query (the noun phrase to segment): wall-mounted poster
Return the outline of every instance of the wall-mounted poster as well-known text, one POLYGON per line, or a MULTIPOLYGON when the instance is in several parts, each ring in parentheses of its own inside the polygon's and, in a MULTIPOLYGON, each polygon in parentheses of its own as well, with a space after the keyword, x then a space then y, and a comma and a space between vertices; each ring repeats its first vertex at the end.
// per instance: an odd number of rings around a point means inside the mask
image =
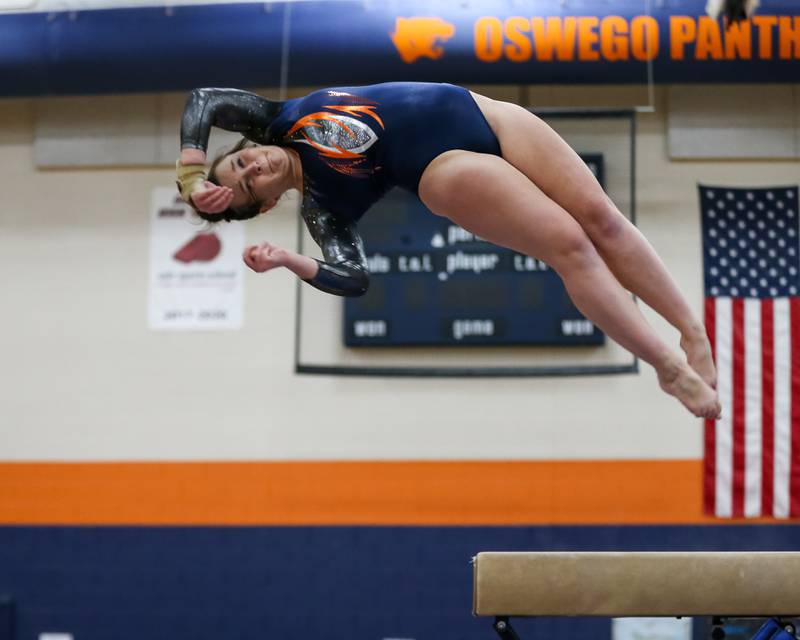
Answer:
POLYGON ((223 224, 211 226, 200 220, 180 198, 174 188, 154 188, 151 202, 150 266, 148 323, 152 330, 237 329, 241 327, 243 312, 243 263, 241 257, 244 247, 244 227, 239 224, 223 224))

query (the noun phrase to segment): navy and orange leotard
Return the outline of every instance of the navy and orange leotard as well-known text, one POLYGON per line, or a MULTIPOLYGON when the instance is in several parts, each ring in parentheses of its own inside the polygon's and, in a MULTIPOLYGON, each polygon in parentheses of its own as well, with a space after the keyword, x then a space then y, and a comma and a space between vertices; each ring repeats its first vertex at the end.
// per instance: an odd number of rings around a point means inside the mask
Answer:
POLYGON ((422 173, 433 159, 446 151, 456 149, 500 155, 500 144, 468 90, 451 84, 395 82, 361 87, 343 87, 320 90, 301 98, 280 102, 269 101, 254 94, 232 89, 198 89, 192 92, 186 104, 181 127, 181 146, 206 150, 211 125, 240 132, 253 142, 291 147, 299 154, 304 176, 302 214, 312 236, 322 250, 325 259, 311 285, 336 295, 359 295, 365 292, 368 284, 365 255, 355 225, 362 215, 392 187, 398 186, 416 193, 422 173))

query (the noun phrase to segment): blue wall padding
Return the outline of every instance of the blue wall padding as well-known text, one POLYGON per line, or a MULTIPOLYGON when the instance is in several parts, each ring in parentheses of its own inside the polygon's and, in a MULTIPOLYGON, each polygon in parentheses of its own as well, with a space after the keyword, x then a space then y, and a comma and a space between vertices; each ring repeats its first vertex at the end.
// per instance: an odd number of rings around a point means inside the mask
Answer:
MULTIPOLYGON (((147 640, 263 638, 312 638, 316 640, 380 640, 384 638, 413 638, 417 640, 476 640, 493 638, 489 619, 471 617, 471 556, 483 550, 800 550, 800 525, 721 526, 489 527, 0 527, 0 597, 16 601, 18 640, 35 640, 42 631, 70 632, 76 640, 147 640)), ((514 622, 523 638, 600 639, 610 636, 610 620, 549 618, 514 622)))

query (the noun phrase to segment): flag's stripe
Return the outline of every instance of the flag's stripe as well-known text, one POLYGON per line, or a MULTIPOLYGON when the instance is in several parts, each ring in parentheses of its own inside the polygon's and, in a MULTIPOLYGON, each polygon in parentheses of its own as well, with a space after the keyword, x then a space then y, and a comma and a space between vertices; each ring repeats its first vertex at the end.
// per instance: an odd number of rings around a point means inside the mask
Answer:
POLYGON ((746 299, 744 303, 744 320, 745 342, 744 364, 745 372, 744 416, 745 430, 745 456, 744 516, 757 518, 761 513, 761 474, 762 427, 761 420, 762 400, 761 387, 762 383, 761 366, 761 303, 759 299, 746 299))
POLYGON ((775 298, 774 303, 774 369, 775 383, 774 388, 775 408, 774 431, 774 483, 773 516, 784 518, 789 516, 788 491, 790 470, 789 461, 789 447, 791 423, 790 351, 791 345, 789 302, 787 298, 775 298))
POLYGON ((763 435, 762 448, 762 515, 769 515, 773 514, 774 448, 774 341, 773 301, 769 299, 763 299, 761 303, 762 368, 762 431, 763 435))
MULTIPOLYGON (((716 480, 715 453, 716 440, 715 436, 716 428, 716 421, 706 419, 704 429, 704 513, 710 515, 715 514, 715 484, 716 480)), ((716 362, 715 323, 715 313, 716 305, 714 297, 705 298, 705 324, 713 355, 716 362)))
POLYGON ((735 517, 742 517, 744 513, 745 453, 745 342, 744 319, 744 301, 740 298, 735 298, 731 301, 732 311, 732 374, 733 406, 732 427, 733 439, 732 512, 735 517))
POLYGON ((791 355, 791 409, 790 478, 789 493, 790 517, 800 516, 800 329, 800 298, 790 298, 790 307, 791 355))
POLYGON ((715 507, 715 514, 720 517, 732 517, 732 451, 733 399, 732 342, 733 338, 732 315, 732 299, 719 297, 716 301, 716 348, 718 368, 718 391, 722 414, 716 425, 716 444, 715 459, 716 477, 715 492, 716 496, 715 507))

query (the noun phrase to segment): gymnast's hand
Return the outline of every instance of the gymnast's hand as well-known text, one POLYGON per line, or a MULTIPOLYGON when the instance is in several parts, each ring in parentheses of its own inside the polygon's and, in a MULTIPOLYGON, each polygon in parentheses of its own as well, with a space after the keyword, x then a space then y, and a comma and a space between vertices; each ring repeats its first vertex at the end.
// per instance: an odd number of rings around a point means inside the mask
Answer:
POLYGON ((243 260, 254 272, 264 272, 278 267, 287 266, 291 252, 268 242, 263 242, 258 245, 253 245, 246 248, 243 254, 243 260))
POLYGON ((229 208, 234 196, 231 187, 216 185, 209 181, 204 181, 203 186, 193 191, 190 196, 193 203, 200 211, 207 213, 219 213, 229 208))

